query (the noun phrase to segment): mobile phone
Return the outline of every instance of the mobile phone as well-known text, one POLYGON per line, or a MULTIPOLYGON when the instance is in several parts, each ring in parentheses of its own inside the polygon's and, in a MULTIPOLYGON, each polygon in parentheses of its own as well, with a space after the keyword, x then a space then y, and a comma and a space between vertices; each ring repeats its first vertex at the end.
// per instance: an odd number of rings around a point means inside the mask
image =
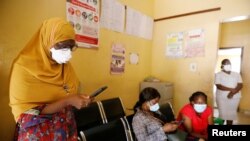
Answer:
POLYGON ((91 94, 90 97, 95 97, 108 88, 106 87, 108 86, 104 86, 100 88, 91 94))
POLYGON ((177 121, 178 126, 180 126, 184 121, 184 119, 183 119, 179 121, 177 121))

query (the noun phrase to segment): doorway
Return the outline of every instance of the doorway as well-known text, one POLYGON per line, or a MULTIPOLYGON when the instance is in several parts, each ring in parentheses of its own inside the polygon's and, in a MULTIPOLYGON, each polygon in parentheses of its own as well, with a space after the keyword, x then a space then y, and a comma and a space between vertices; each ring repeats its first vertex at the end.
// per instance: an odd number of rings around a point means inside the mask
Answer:
MULTIPOLYGON (((220 71, 221 71, 221 61, 224 59, 229 59, 231 63, 232 68, 232 72, 233 71, 240 73, 241 73, 241 66, 243 50, 243 47, 229 47, 227 48, 219 48, 218 52, 218 56, 216 65, 215 72, 216 73, 220 71)), ((216 87, 214 84, 213 90, 214 98, 215 99, 215 96, 216 87)), ((216 100, 215 100, 214 100, 214 109, 218 109, 217 108, 216 100)), ((214 117, 218 117, 218 112, 215 112, 218 110, 215 110, 214 113, 214 117)))

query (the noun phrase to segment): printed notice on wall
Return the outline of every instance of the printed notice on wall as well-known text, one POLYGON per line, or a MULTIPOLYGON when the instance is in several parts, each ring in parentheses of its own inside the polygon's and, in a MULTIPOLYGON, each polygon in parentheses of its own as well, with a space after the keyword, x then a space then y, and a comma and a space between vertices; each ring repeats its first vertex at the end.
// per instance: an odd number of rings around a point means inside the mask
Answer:
POLYGON ((167 35, 167 39, 166 43, 167 41, 166 52, 166 56, 172 58, 179 58, 183 57, 183 32, 180 32, 176 33, 172 33, 167 35))
POLYGON ((116 0, 104 0, 102 1, 101 16, 101 26, 110 30, 116 31, 119 32, 124 32, 125 16, 125 5, 122 4, 116 0))
POLYGON ((99 29, 99 18, 100 20, 99 13, 99 0, 67 0, 66 7, 66 11, 67 19, 73 26, 75 30, 76 34, 76 41, 79 47, 87 47, 89 48, 94 47, 98 47, 99 29))
POLYGON ((183 58, 200 57, 204 56, 205 52, 205 38, 204 29, 196 29, 192 30, 184 32, 172 33, 167 35, 167 37, 166 56, 172 58, 183 58))
POLYGON ((141 13, 140 12, 133 9, 129 7, 127 7, 126 20, 126 32, 127 34, 136 36, 151 40, 152 39, 153 27, 153 20, 152 18, 141 13))
POLYGON ((110 73, 113 74, 120 74, 124 73, 125 67, 125 49, 123 44, 117 43, 113 43, 112 46, 112 51, 111 62, 110 73))
POLYGON ((185 57, 199 57, 204 56, 205 50, 205 43, 204 30, 202 29, 197 29, 189 31, 186 34, 184 50, 185 50, 185 57))

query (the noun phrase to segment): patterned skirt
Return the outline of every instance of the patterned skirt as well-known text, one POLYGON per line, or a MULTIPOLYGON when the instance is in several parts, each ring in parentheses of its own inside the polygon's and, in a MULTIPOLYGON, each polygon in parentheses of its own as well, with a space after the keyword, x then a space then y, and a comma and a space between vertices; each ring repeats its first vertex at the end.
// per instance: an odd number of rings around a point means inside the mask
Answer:
POLYGON ((43 115, 39 114, 45 106, 44 104, 43 106, 39 106, 29 110, 26 112, 20 115, 18 121, 16 125, 15 135, 14 140, 23 141, 73 141, 77 141, 77 131, 73 110, 71 106, 70 106, 63 109, 59 112, 54 114, 48 115, 43 115))

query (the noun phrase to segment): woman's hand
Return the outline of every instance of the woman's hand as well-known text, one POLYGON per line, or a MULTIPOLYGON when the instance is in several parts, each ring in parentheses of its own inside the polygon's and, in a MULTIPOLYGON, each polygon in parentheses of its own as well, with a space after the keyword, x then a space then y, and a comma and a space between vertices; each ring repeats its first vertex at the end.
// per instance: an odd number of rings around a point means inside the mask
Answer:
POLYGON ((47 104, 45 108, 41 111, 41 114, 52 114, 57 112, 61 110, 66 107, 66 106, 71 105, 78 109, 80 109, 84 107, 87 107, 94 99, 95 98, 90 98, 89 96, 81 94, 74 94, 76 95, 71 95, 64 97, 64 98, 49 104, 47 104))
POLYGON ((173 123, 167 123, 165 124, 164 124, 163 128, 164 132, 170 132, 175 131, 178 127, 178 125, 173 123))
POLYGON ((71 105, 78 109, 80 109, 84 107, 86 107, 95 99, 93 98, 92 98, 89 96, 82 94, 78 94, 80 95, 73 95, 67 98, 69 99, 67 101, 68 105, 71 105))
POLYGON ((235 95, 231 92, 229 92, 229 94, 227 96, 228 99, 230 99, 235 95))

